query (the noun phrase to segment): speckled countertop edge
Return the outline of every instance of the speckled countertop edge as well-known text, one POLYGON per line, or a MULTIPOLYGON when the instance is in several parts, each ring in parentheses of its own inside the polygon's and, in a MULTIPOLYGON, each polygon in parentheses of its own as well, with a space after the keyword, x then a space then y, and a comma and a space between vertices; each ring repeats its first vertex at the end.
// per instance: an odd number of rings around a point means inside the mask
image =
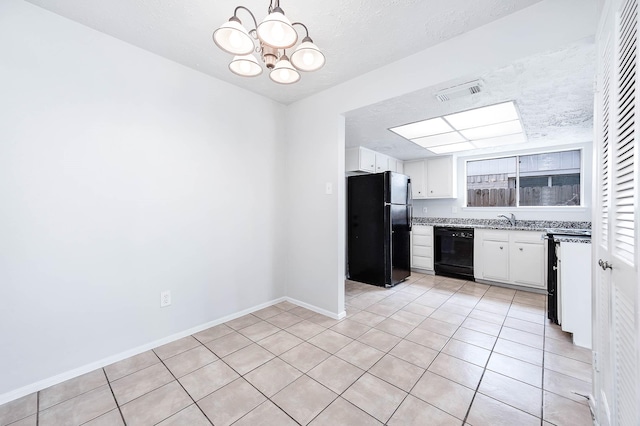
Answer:
POLYGON ((560 236, 556 235, 555 237, 554 235, 554 240, 559 242, 562 243, 582 243, 591 244, 591 238, 587 236, 560 236))
POLYGON ((577 221, 544 221, 516 220, 515 226, 511 226, 506 220, 486 219, 447 218, 424 217, 413 217, 413 225, 450 226, 476 228, 501 229, 512 230, 539 231, 546 231, 550 229, 591 229, 591 222, 577 221))

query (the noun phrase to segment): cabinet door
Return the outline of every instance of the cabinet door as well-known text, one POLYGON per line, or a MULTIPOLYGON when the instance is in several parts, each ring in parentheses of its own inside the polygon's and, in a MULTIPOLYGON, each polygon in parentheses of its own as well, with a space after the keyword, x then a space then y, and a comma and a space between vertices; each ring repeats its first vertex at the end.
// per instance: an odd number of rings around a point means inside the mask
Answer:
POLYGON ((453 161, 451 156, 442 157, 430 158, 426 160, 426 196, 429 198, 446 198, 453 197, 453 161))
POLYGON ((541 288, 545 288, 544 276, 545 266, 544 250, 545 246, 542 244, 537 244, 517 242, 513 242, 511 245, 510 259, 511 265, 511 281, 517 284, 541 288))
POLYGON ((360 148, 360 170, 365 171, 372 172, 372 173, 376 171, 376 153, 367 149, 360 148))
POLYGON ((376 151, 375 156, 375 164, 376 170, 375 168, 376 173, 379 173, 384 172, 390 170, 389 167, 389 157, 383 154, 377 153, 376 151))
POLYGON ((424 179, 425 173, 424 166, 425 162, 421 160, 417 161, 408 162, 404 163, 404 174, 411 178, 412 192, 412 199, 418 199, 425 198, 424 187, 424 179))
POLYGON ((388 166, 388 170, 393 172, 397 172, 396 167, 397 160, 393 158, 389 157, 387 158, 388 166))
POLYGON ((483 243, 482 259, 483 277, 485 279, 503 282, 507 282, 509 278, 509 246, 508 242, 485 240, 483 243))

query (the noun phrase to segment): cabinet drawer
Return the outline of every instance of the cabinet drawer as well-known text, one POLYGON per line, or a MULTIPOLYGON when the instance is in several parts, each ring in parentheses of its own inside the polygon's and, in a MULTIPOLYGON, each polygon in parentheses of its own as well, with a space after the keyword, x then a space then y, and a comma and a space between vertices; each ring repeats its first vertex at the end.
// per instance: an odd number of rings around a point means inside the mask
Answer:
POLYGON ((412 258, 412 267, 425 269, 430 270, 434 269, 433 268, 433 259, 432 257, 428 257, 418 256, 414 255, 412 258))
POLYGON ((540 232, 526 231, 512 231, 511 234, 512 241, 518 243, 523 243, 538 244, 542 245, 546 241, 542 238, 545 234, 540 232))
POLYGON ((428 257, 433 257, 433 249, 432 247, 420 246, 413 246, 413 255, 415 256, 428 257))
POLYGON ((483 233, 483 240, 497 241, 508 242, 509 240, 509 231, 491 230, 486 230, 486 229, 482 231, 483 233))
POLYGON ((420 235, 414 235, 413 238, 413 246, 423 246, 432 247, 433 245, 433 238, 432 236, 420 235))
POLYGON ((433 234, 433 226, 428 226, 416 225, 412 227, 412 231, 414 235, 423 235, 432 236, 433 234))

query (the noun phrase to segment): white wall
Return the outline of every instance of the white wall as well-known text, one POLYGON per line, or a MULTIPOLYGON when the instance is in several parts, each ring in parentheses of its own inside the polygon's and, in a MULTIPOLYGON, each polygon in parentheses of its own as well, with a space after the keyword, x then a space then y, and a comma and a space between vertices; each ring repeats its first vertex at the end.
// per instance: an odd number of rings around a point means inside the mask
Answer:
POLYGON ((466 208, 466 185, 465 162, 472 160, 504 156, 506 152, 469 156, 458 156, 457 161, 457 199, 414 200, 414 217, 440 217, 463 218, 496 219, 497 215, 509 213, 514 213, 518 220, 584 221, 591 221, 592 193, 592 141, 579 144, 544 146, 531 149, 511 151, 508 155, 514 153, 520 155, 549 151, 576 149, 582 149, 582 199, 583 207, 547 207, 543 208, 529 207, 507 208, 466 208), (427 207, 427 213, 423 212, 423 207, 427 207), (456 213, 452 212, 455 206, 456 213))
POLYGON ((17 389, 286 295, 282 236, 284 188, 284 106, 159 57, 19 0, 0 1, 0 277, 0 399, 17 389), (159 293, 166 288, 172 291, 173 306, 159 309, 159 293))
POLYGON ((551 50, 594 34, 596 25, 595 0, 545 0, 519 12, 393 63, 291 105, 287 110, 288 138, 287 156, 288 168, 294 178, 288 180, 288 191, 290 198, 289 222, 287 291, 289 296, 337 313, 344 310, 345 187, 344 182, 344 121, 340 115, 354 109, 460 77, 491 70, 532 54, 551 50), (336 190, 332 196, 324 193, 324 182, 332 182, 336 190))

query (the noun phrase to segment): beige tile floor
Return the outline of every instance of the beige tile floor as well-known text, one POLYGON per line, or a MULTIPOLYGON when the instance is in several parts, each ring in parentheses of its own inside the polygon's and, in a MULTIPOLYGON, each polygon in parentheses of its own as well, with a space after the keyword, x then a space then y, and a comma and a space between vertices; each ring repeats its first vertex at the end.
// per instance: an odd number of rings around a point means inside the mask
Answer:
POLYGON ((545 296, 442 277, 416 274, 392 290, 346 281, 347 318, 339 322, 287 302, 283 302, 195 334, 0 406, 0 425, 223 425, 463 425, 591 425, 591 418, 585 395, 590 394, 590 351, 572 345, 570 336, 545 320, 545 296))

